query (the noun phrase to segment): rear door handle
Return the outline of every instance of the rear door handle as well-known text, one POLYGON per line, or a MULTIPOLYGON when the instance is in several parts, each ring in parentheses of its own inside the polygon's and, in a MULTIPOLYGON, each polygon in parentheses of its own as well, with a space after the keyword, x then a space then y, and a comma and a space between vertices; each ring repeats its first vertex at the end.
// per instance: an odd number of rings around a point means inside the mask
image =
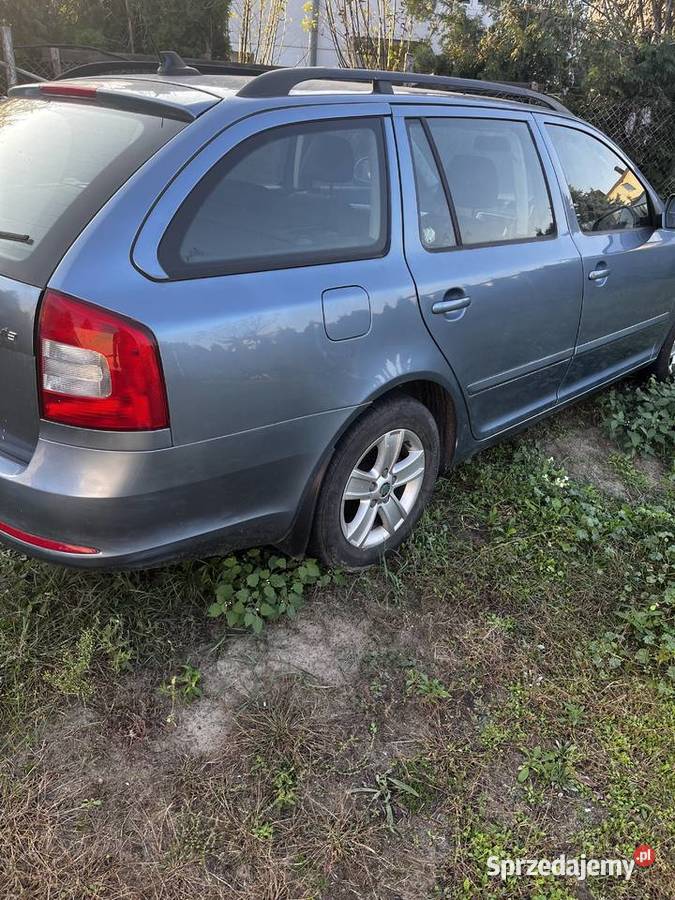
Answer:
POLYGON ((454 293, 449 291, 446 298, 433 304, 431 308, 432 313, 437 314, 443 314, 451 312, 455 312, 464 309, 469 306, 471 302, 471 298, 466 295, 460 297, 448 298, 448 294, 454 293))
POLYGON ((606 278, 610 275, 610 268, 606 265, 599 265, 598 267, 590 272, 588 276, 589 280, 593 281, 597 281, 606 278))

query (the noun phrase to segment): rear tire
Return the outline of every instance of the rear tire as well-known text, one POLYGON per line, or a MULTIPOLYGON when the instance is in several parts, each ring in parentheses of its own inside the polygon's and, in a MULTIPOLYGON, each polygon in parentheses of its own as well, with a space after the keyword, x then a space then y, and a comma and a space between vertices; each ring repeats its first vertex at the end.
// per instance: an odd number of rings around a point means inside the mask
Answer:
POLYGON ((656 360, 653 365, 650 371, 659 381, 665 381, 675 379, 675 325, 673 325, 656 360))
POLYGON ((421 402, 406 396, 398 396, 372 406, 342 438, 328 467, 319 496, 310 544, 311 552, 329 566, 359 569, 378 563, 383 556, 399 547, 412 531, 431 495, 438 473, 440 461, 440 441, 437 425, 431 413, 421 402))

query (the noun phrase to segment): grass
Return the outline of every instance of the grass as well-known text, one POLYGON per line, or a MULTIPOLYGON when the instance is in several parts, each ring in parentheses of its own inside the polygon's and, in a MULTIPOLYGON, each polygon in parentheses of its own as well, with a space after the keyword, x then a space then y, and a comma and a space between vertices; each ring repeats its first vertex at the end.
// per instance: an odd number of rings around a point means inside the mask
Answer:
POLYGON ((628 390, 591 402, 465 464, 439 485, 429 511, 404 550, 379 570, 350 577, 284 561, 267 552, 131 575, 86 575, 53 569, 9 552, 0 553, 0 879, 3 897, 138 898, 411 898, 667 898, 675 881, 675 593, 675 497, 661 395, 653 418, 647 388, 637 410, 628 390), (629 857, 641 842, 656 848, 656 863, 629 880, 489 876, 489 857, 629 857), (575 477, 579 435, 595 441, 602 470, 575 477), (602 487, 610 479, 619 486, 608 495, 602 487), (654 438, 654 454, 641 446, 654 438))

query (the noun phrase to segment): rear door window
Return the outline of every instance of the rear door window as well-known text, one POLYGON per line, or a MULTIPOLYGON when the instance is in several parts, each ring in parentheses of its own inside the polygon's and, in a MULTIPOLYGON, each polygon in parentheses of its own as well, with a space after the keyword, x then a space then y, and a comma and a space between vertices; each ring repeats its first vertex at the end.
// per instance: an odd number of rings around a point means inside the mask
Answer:
POLYGON ((17 98, 0 104, 0 274, 42 287, 71 243, 116 190, 160 147, 185 126, 181 122, 81 103, 17 98))
POLYGON ((159 247, 159 261, 170 277, 195 277, 274 269, 377 257, 385 254, 388 243, 388 193, 382 125, 378 119, 347 119, 293 124, 270 129, 242 142, 219 161, 195 188, 174 217, 159 247))
POLYGON ((453 117, 434 117, 427 120, 449 188, 459 227, 461 243, 466 246, 543 238, 556 233, 551 201, 540 159, 527 122, 453 117))

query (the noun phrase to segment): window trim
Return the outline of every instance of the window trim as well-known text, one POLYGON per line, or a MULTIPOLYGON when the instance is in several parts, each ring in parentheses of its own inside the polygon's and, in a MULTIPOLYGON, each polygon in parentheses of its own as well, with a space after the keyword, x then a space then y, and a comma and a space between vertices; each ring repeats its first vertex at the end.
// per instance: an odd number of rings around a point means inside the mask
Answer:
POLYGON ((562 175, 564 188, 563 193, 566 203, 574 217, 575 233, 587 238, 591 238, 596 235, 602 235, 623 234, 631 232, 653 231, 658 228, 656 221, 656 212, 652 194, 649 185, 643 182, 643 177, 632 161, 607 142, 601 132, 595 133, 566 122, 554 122, 544 119, 543 125, 546 131, 546 137, 550 142, 551 148, 562 175), (651 224, 641 226, 637 228, 621 228, 586 231, 582 228, 571 195, 570 185, 561 159, 549 130, 549 126, 568 129, 579 133, 597 141, 609 150, 631 170, 643 188, 648 205, 651 220, 651 224))
MULTIPOLYGON (((390 177, 385 116, 376 114, 368 116, 344 116, 302 120, 280 123, 248 135, 224 153, 197 182, 179 204, 165 228, 157 246, 157 261, 167 275, 166 281, 171 282, 309 267, 384 258, 389 254, 391 248, 392 216, 391 183, 390 177), (295 253, 282 256, 251 257, 238 263, 234 261, 215 262, 211 265, 200 263, 187 265, 183 262, 180 271, 166 259, 166 254, 170 253, 173 260, 178 259, 175 240, 168 244, 167 239, 176 220, 190 199, 208 181, 224 160, 235 157, 247 145, 269 137, 270 133, 281 130, 300 130, 304 133, 306 129, 351 130, 360 126, 372 128, 379 148, 380 194, 383 233, 377 245, 369 253, 365 249, 320 251, 305 254, 295 253)), ((180 234, 179 242, 185 234, 184 230, 180 234)))
POLYGON ((409 116, 405 119, 416 119, 422 122, 441 178, 456 234, 457 246, 434 249, 426 248, 420 238, 420 244, 427 253, 449 253, 458 251, 555 240, 559 237, 558 223, 556 217, 553 196, 542 157, 530 119, 486 116, 478 116, 438 115, 409 116), (501 122, 511 122, 525 125, 528 131, 538 159, 549 202, 553 225, 553 230, 550 234, 485 242, 466 244, 463 239, 450 189, 442 162, 427 119, 441 119, 451 121, 457 120, 501 122))

